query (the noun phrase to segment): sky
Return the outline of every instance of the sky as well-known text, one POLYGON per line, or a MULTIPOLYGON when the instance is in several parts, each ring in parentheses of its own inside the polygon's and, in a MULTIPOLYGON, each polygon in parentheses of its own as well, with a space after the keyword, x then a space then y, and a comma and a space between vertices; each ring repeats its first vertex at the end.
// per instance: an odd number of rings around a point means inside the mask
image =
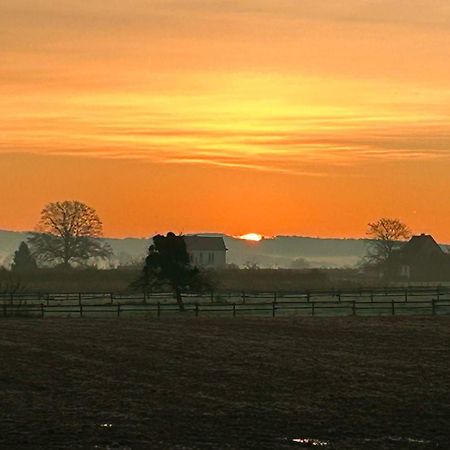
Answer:
POLYGON ((430 233, 442 242, 450 242, 450 2, 444 0, 169 0, 1 0, 0 13, 0 229, 28 230, 34 227, 46 202, 77 199, 95 208, 103 221, 106 236, 146 236, 170 230, 181 233, 209 231, 238 235, 248 233, 345 237, 364 237, 368 223, 382 217, 400 218, 416 233, 430 233))

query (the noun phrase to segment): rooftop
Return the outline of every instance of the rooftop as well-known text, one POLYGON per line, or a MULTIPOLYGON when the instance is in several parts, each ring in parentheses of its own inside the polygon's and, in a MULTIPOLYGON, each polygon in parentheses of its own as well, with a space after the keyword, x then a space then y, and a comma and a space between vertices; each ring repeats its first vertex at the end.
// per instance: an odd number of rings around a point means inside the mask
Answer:
POLYGON ((441 248, 431 235, 421 234, 412 237, 409 242, 405 243, 400 250, 402 256, 408 259, 420 257, 426 257, 440 255, 445 254, 441 248))
POLYGON ((226 251, 226 249, 223 237, 210 237, 191 235, 193 236, 184 236, 186 247, 188 251, 226 251))

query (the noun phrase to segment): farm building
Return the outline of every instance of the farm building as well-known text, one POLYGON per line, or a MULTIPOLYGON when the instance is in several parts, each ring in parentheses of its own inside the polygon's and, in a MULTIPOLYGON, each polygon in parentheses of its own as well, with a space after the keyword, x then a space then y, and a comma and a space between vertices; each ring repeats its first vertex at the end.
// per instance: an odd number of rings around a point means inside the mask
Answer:
POLYGON ((208 268, 219 268, 226 265, 226 254, 227 248, 222 237, 199 236, 193 235, 191 236, 184 236, 187 250, 191 262, 194 266, 208 268))
POLYGON ((389 270, 394 279, 401 279, 411 281, 443 281, 450 280, 450 255, 444 252, 437 242, 433 239, 432 235, 422 234, 413 237, 399 249, 394 251, 389 262, 389 270))

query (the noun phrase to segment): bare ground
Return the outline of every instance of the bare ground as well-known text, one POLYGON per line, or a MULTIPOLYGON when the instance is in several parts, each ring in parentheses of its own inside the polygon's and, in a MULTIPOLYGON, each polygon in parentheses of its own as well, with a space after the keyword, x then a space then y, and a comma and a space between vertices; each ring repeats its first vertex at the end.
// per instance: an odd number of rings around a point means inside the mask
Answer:
POLYGON ((202 319, 134 320, 67 319, 37 320, 17 319, 0 321, 0 449, 294 449, 292 438, 317 438, 329 442, 328 449, 450 449, 450 317, 410 318, 349 318, 261 319, 202 319))

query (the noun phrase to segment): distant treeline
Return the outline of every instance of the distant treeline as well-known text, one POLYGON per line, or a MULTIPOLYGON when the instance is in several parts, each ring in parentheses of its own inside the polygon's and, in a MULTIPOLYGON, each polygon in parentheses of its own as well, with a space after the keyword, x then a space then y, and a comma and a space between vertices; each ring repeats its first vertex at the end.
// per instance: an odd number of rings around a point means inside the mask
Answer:
MULTIPOLYGON (((301 270, 287 269, 261 269, 255 268, 241 269, 233 267, 219 270, 209 270, 204 272, 214 290, 221 291, 289 291, 307 289, 319 289, 370 286, 377 285, 376 280, 363 275, 356 270, 348 269, 305 269, 301 270)), ((0 292, 126 292, 131 291, 133 282, 141 275, 142 269, 134 266, 134 268, 121 268, 108 270, 86 269, 42 269, 17 273, 4 269, 0 271, 0 292)))

